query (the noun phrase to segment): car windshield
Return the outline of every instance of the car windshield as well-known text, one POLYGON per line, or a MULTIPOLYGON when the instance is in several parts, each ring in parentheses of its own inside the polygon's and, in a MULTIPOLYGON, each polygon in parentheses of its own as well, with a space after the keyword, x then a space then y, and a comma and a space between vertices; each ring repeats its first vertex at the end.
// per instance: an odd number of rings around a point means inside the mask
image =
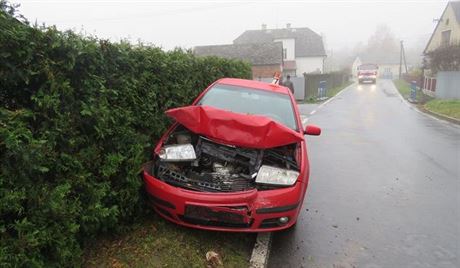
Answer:
POLYGON ((298 130, 290 97, 287 95, 250 88, 220 84, 216 84, 205 94, 199 102, 198 105, 205 105, 238 113, 242 113, 249 114, 266 116, 292 129, 298 130))

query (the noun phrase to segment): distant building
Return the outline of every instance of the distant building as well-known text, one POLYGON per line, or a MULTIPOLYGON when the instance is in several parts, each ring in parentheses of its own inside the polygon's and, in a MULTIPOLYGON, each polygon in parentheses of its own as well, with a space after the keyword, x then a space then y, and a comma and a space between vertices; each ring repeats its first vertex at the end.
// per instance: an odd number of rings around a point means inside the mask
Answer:
POLYGON ((326 55, 323 42, 322 37, 308 28, 292 28, 288 23, 284 29, 268 29, 264 23, 261 30, 247 30, 234 40, 233 44, 223 45, 198 46, 193 49, 194 53, 199 56, 217 56, 227 58, 245 60, 252 64, 253 78, 258 80, 266 78, 272 78, 276 71, 283 73, 283 76, 289 75, 294 76, 301 76, 305 73, 324 73, 324 62, 326 55))
MULTIPOLYGON (((399 54, 388 54, 385 58, 379 57, 373 57, 373 55, 361 55, 356 57, 352 64, 352 71, 353 77, 357 77, 357 67, 363 64, 376 64, 378 67, 378 77, 381 78, 395 79, 398 78, 400 65, 399 58, 399 54)), ((402 72, 405 73, 405 67, 403 64, 402 68, 402 72)), ((412 69, 412 65, 408 64, 408 69, 412 69)))
POLYGON ((460 1, 453 2, 449 2, 443 12, 440 19, 438 21, 436 27, 429 40, 424 51, 424 55, 425 54, 438 48, 451 45, 460 43, 460 1))
POLYGON ((221 45, 201 46, 195 47, 193 51, 197 56, 216 56, 231 59, 237 59, 249 62, 252 66, 253 79, 273 78, 274 72, 282 72, 283 58, 282 60, 283 47, 281 42, 273 42, 269 43, 238 44, 221 45))
POLYGON ((234 44, 266 43, 277 42, 281 42, 283 47, 283 75, 301 76, 305 73, 324 73, 324 62, 326 55, 322 37, 318 34, 308 28, 291 28, 290 24, 286 24, 286 28, 280 29, 268 29, 264 23, 260 30, 247 30, 234 40, 234 44))

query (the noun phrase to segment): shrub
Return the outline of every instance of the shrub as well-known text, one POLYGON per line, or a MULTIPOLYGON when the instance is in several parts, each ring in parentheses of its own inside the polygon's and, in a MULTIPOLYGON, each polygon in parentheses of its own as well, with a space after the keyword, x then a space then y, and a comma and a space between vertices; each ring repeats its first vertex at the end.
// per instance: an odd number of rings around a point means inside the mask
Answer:
POLYGON ((436 49, 427 53, 428 62, 427 63, 428 67, 432 70, 433 73, 437 73, 439 71, 460 71, 460 43, 455 43, 448 46, 444 46, 436 49))
POLYGON ((178 49, 169 52, 141 44, 134 46, 126 42, 112 43, 106 40, 81 36, 70 31, 61 32, 53 27, 33 27, 16 15, 13 7, 0 0, 0 215, 0 266, 69 266, 80 265, 81 245, 98 233, 116 231, 142 215, 142 183, 138 175, 142 163, 148 159, 154 142, 169 124, 163 113, 166 109, 187 104, 210 83, 221 77, 236 77, 249 78, 251 74, 250 66, 242 62, 211 57, 199 58, 189 52, 178 49))

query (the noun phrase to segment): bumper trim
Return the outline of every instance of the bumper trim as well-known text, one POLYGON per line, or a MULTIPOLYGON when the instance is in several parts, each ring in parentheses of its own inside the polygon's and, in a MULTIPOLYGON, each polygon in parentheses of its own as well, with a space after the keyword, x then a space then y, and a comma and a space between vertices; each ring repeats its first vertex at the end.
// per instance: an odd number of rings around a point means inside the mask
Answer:
POLYGON ((277 213, 290 211, 295 209, 298 207, 299 203, 296 204, 279 207, 263 208, 261 208, 257 209, 256 212, 258 214, 262 214, 277 213))
POLYGON ((172 209, 176 209, 176 206, 173 204, 169 202, 154 196, 150 195, 149 194, 149 198, 156 204, 159 205, 172 209))
POLYGON ((207 220, 194 218, 180 215, 179 214, 179 218, 184 222, 189 224, 206 226, 215 227, 237 228, 249 228, 251 227, 253 222, 252 221, 248 223, 237 223, 223 222, 212 220, 207 220))

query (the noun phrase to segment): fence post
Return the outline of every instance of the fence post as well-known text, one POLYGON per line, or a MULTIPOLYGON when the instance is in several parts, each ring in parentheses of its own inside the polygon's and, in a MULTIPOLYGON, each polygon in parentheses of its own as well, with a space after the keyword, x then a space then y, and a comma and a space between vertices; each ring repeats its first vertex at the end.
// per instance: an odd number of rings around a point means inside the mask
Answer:
POLYGON ((410 101, 414 102, 418 101, 416 99, 416 81, 411 81, 411 86, 410 101))
POLYGON ((322 80, 324 81, 319 81, 318 92, 318 99, 321 100, 325 99, 326 97, 326 81, 322 80))

